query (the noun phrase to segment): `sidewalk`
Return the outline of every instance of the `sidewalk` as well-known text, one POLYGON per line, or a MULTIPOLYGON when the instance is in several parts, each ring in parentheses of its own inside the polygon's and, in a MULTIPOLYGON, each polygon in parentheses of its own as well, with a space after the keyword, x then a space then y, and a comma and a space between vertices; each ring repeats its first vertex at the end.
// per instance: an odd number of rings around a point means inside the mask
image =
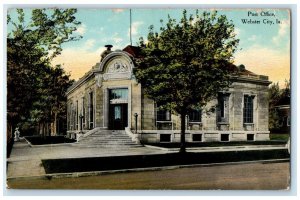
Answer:
MULTIPOLYGON (((67 144, 40 146, 30 147, 24 139, 20 141, 15 143, 10 156, 7 160, 7 178, 12 179, 26 177, 45 177, 46 175, 44 168, 42 165, 42 159, 69 158, 96 157, 116 156, 129 155, 163 154, 169 153, 173 153, 179 149, 168 149, 149 146, 141 147, 135 147, 123 146, 119 148, 89 147, 85 147, 79 146, 72 144, 67 144)), ((239 146, 217 147, 210 147, 188 148, 187 149, 188 152, 205 152, 236 151, 260 150, 283 149, 287 148, 283 145, 258 145, 256 146, 239 146)))
POLYGON ((117 149, 113 148, 86 147, 82 147, 72 144, 68 144, 52 145, 30 147, 24 139, 18 142, 15 142, 10 156, 7 160, 7 178, 27 177, 38 176, 42 176, 46 175, 45 171, 42 165, 42 159, 69 158, 94 157, 118 156, 127 155, 137 155, 154 154, 169 153, 163 150, 144 147, 131 147, 123 146, 117 149))

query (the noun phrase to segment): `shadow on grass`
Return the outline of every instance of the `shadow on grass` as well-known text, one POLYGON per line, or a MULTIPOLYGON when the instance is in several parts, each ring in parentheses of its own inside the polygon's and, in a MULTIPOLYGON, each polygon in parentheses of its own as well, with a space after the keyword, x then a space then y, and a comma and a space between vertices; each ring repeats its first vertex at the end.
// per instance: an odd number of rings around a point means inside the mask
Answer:
POLYGON ((116 170, 125 169, 144 168, 168 166, 183 165, 199 164, 218 163, 230 162, 245 161, 260 160, 277 159, 284 159, 289 157, 288 151, 283 149, 281 150, 265 150, 243 151, 221 152, 186 153, 185 154, 175 153, 164 154, 144 155, 121 156, 109 157, 99 157, 79 158, 57 159, 52 159, 42 160, 43 165, 47 174, 56 173, 86 172, 91 171, 99 171, 116 170))
POLYGON ((72 143, 76 142, 76 140, 67 138, 63 136, 26 136, 25 139, 31 143, 33 145, 38 145, 53 144, 68 143, 72 143))

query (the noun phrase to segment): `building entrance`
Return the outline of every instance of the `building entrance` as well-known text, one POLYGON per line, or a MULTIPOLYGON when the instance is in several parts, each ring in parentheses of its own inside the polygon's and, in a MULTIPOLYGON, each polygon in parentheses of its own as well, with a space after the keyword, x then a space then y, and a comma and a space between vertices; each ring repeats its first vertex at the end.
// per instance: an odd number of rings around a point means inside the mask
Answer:
POLYGON ((128 89, 126 88, 120 88, 118 89, 111 89, 109 92, 109 129, 112 130, 124 130, 128 125, 128 89))
POLYGON ((108 127, 112 130, 124 130, 126 126, 127 128, 128 122, 128 104, 114 104, 110 105, 110 118, 109 116, 110 121, 109 123, 110 127, 108 127))

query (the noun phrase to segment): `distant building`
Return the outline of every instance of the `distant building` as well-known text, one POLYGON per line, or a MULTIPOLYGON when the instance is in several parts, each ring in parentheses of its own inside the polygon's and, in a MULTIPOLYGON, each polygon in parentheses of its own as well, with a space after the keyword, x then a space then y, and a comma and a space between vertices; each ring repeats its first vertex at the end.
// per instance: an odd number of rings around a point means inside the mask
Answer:
POLYGON ((290 133, 291 120, 290 115, 290 105, 279 105, 274 108, 277 110, 279 117, 279 129, 273 131, 275 132, 286 133, 290 133))
POLYGON ((271 130, 272 133, 290 133, 291 118, 290 101, 290 90, 288 89, 284 89, 282 94, 278 101, 275 105, 273 109, 275 109, 279 119, 279 124, 278 128, 274 129, 271 130))
MULTIPOLYGON (((135 67, 131 58, 139 56, 139 47, 128 46, 122 50, 110 51, 98 63, 71 87, 67 92, 68 105, 67 110, 68 122, 68 136, 104 130, 125 130, 127 134, 131 135, 133 139, 139 140, 145 143, 172 142, 180 142, 180 118, 176 115, 167 110, 158 110, 156 103, 152 100, 146 97, 140 84, 137 83, 132 72, 135 67), (137 134, 135 128, 136 124, 135 117, 137 117, 137 134)), ((268 86, 270 83, 267 76, 257 75, 245 69, 244 65, 239 67, 232 65, 235 69, 239 70, 239 76, 234 77, 234 82, 227 92, 219 92, 218 98, 208 103, 207 108, 215 107, 215 112, 205 113, 205 109, 199 110, 194 110, 187 118, 186 142, 224 141, 257 141, 269 139, 268 120, 268 86)))

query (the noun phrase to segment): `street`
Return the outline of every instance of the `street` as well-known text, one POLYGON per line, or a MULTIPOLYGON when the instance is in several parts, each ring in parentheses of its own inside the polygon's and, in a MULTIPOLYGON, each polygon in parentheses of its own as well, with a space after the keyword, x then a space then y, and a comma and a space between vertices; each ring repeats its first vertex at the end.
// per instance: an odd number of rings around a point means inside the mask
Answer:
POLYGON ((226 165, 222 165, 199 167, 191 167, 168 170, 153 171, 133 172, 118 173, 94 176, 71 178, 36 179, 12 179, 8 180, 8 187, 16 189, 89 189, 186 189, 196 189, 205 190, 214 189, 237 190, 271 190, 286 189, 289 187, 290 175, 290 166, 289 162, 271 163, 258 163, 226 165))

